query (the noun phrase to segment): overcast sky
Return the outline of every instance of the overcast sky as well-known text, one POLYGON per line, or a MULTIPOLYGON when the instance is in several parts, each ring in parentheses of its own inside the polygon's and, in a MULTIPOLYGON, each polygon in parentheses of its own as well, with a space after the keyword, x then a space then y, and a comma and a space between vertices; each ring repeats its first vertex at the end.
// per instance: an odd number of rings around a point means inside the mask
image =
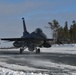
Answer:
POLYGON ((20 18, 24 17, 26 22, 27 28, 28 31, 30 32, 34 31, 38 26, 38 28, 42 28, 42 29, 48 37, 51 37, 51 30, 49 29, 44 28, 45 26, 49 26, 48 24, 49 20, 50 22, 55 19, 59 21, 60 25, 62 25, 63 26, 66 20, 67 22, 68 20, 70 26, 73 20, 76 20, 76 0, 0 0, 0 35, 1 39, 3 37, 20 37, 23 33, 22 19, 20 18))

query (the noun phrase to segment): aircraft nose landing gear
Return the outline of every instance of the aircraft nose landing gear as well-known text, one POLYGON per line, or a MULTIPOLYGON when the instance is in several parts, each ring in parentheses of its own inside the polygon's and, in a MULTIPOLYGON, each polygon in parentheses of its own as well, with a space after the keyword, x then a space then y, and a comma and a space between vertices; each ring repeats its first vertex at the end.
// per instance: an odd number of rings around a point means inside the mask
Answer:
POLYGON ((38 49, 40 48, 36 49, 36 54, 40 54, 40 49, 38 49))

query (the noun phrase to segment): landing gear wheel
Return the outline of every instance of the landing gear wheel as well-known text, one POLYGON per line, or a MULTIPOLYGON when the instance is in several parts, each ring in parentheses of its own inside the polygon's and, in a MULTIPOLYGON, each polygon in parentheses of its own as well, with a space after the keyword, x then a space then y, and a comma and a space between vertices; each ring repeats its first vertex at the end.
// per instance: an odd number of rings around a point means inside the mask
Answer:
POLYGON ((37 49, 36 52, 36 54, 40 54, 40 49, 37 49))
POLYGON ((20 49, 20 54, 22 54, 23 50, 24 49, 20 49))

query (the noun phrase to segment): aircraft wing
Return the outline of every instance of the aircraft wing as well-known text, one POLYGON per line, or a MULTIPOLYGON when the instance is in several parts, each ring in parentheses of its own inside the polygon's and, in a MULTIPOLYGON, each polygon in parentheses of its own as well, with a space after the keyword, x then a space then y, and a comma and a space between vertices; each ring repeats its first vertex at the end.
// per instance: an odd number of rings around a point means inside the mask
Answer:
MULTIPOLYGON (((4 41, 27 41, 27 40, 31 40, 29 38, 1 38, 1 40, 4 40, 4 41)), ((33 39, 31 38, 31 39, 33 39)))
POLYGON ((28 41, 29 39, 29 41, 33 40, 44 41, 53 41, 55 39, 45 39, 33 38, 1 38, 1 40, 8 41, 28 41))

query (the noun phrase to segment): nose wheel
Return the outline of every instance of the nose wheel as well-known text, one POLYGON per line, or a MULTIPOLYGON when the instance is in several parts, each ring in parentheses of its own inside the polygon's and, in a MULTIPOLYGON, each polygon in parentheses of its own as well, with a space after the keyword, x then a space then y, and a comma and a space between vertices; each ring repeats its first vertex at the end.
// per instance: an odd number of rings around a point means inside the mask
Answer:
POLYGON ((40 54, 40 49, 36 49, 36 54, 40 54))

